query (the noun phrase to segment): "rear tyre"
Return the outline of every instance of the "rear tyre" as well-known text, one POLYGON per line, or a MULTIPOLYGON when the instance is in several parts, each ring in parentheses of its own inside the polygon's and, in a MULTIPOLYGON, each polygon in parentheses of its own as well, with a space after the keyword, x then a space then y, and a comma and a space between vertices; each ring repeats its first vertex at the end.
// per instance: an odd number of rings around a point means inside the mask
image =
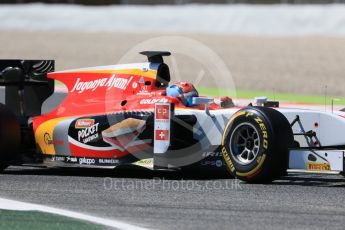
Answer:
POLYGON ((20 125, 17 120, 15 115, 4 105, 0 103, 0 171, 4 170, 9 164, 13 162, 17 159, 20 147, 21 134, 20 131, 20 125))
POLYGON ((229 121, 224 131, 222 142, 222 153, 227 166, 228 171, 237 178, 250 183, 268 183, 280 177, 286 173, 288 162, 288 151, 293 145, 294 140, 292 130, 288 121, 283 114, 274 109, 262 107, 247 107, 235 113, 229 121))

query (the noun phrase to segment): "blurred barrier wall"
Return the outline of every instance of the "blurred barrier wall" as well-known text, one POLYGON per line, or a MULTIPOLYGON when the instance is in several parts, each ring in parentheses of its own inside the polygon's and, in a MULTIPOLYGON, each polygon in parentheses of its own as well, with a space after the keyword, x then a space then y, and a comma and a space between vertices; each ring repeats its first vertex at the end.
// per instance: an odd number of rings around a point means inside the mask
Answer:
POLYGON ((150 4, 148 5, 157 4, 188 4, 192 3, 215 4, 234 4, 238 3, 245 4, 320 4, 341 3, 345 3, 345 0, 0 0, 0 4, 19 3, 32 3, 36 2, 51 3, 75 4, 96 5, 119 4, 150 4))

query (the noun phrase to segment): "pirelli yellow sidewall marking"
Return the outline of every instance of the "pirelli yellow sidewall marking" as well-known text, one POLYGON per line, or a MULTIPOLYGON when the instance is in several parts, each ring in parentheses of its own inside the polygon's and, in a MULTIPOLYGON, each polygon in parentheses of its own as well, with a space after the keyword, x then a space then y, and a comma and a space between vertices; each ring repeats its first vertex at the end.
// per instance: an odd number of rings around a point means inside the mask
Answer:
POLYGON ((255 174, 261 168, 264 163, 266 158, 266 154, 264 152, 257 160, 258 163, 256 167, 248 172, 237 172, 233 163, 225 146, 225 140, 227 132, 230 126, 236 118, 243 115, 246 117, 253 117, 254 121, 257 123, 260 128, 261 129, 257 131, 260 131, 262 135, 263 141, 263 149, 267 150, 268 148, 268 135, 266 126, 261 118, 257 116, 256 115, 255 117, 253 112, 244 111, 240 111, 232 116, 230 120, 228 122, 224 130, 224 132, 222 138, 222 150, 221 150, 225 161, 231 172, 236 174, 237 176, 246 177, 255 174))
POLYGON ((232 173, 236 172, 235 171, 235 168, 225 147, 223 146, 221 151, 225 161, 229 168, 232 173))
POLYGON ((259 117, 255 117, 254 119, 257 124, 259 125, 260 129, 263 139, 263 148, 267 150, 268 148, 268 135, 266 126, 263 122, 263 120, 259 117))
POLYGON ((53 133, 56 126, 60 121, 67 119, 68 118, 55 118, 57 119, 52 119, 41 124, 37 129, 35 134, 35 138, 36 142, 40 149, 41 149, 42 153, 50 155, 55 155, 55 150, 53 142, 53 133))
POLYGON ((225 136, 227 129, 228 131, 229 126, 232 124, 233 120, 240 116, 245 114, 245 111, 241 111, 236 113, 230 118, 230 119, 227 124, 224 130, 222 138, 222 145, 224 146, 225 142, 226 134, 225 136))
POLYGON ((245 173, 237 172, 236 173, 237 176, 243 176, 241 177, 249 176, 257 172, 262 166, 265 160, 266 156, 266 154, 264 154, 260 157, 258 165, 253 169, 250 171, 245 173))
POLYGON ((232 173, 235 173, 235 168, 232 162, 228 152, 227 151, 225 146, 225 139, 227 135, 226 136, 227 130, 228 130, 230 126, 236 118, 240 116, 245 114, 245 111, 240 111, 236 113, 230 118, 230 119, 227 124, 223 132, 222 141, 222 154, 227 165, 232 173))

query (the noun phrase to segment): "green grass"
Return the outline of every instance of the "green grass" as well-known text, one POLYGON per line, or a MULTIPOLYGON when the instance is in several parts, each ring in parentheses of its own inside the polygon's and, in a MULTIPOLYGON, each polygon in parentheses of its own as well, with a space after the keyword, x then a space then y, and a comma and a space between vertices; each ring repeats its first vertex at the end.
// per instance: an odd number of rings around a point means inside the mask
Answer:
POLYGON ((55 215, 33 211, 20 211, 0 210, 0 230, 32 230, 46 229, 53 230, 62 230, 66 229, 73 230, 101 230, 105 228, 89 223, 73 219, 55 215))
POLYGON ((65 84, 58 80, 55 80, 55 86, 65 86, 65 84))
MULTIPOLYGON (((255 91, 237 90, 236 93, 221 89, 201 87, 198 87, 198 90, 201 95, 210 96, 224 96, 226 95, 232 97, 247 99, 252 99, 258 96, 265 96, 272 100, 276 100, 295 103, 320 104, 325 104, 325 96, 302 95, 283 93, 278 93, 259 91, 255 91)), ((341 105, 345 105, 345 98, 341 97, 337 97, 327 96, 327 104, 330 104, 333 98, 334 99, 336 98, 340 100, 334 100, 334 104, 341 105)))

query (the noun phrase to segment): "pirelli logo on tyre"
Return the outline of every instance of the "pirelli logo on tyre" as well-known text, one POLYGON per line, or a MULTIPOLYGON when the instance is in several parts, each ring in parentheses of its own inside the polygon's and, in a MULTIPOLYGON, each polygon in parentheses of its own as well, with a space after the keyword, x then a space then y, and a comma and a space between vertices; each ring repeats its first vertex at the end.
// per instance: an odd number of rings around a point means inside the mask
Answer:
POLYGON ((231 172, 235 172, 235 168, 230 158, 229 154, 224 146, 222 147, 222 151, 221 151, 223 155, 223 157, 231 172))
POLYGON ((255 114, 252 112, 246 112, 245 115, 247 117, 251 117, 255 114))
POLYGON ((255 121, 259 126, 261 130, 263 139, 263 148, 267 150, 268 148, 268 137, 266 125, 264 124, 262 119, 261 118, 256 116, 254 119, 255 121))

